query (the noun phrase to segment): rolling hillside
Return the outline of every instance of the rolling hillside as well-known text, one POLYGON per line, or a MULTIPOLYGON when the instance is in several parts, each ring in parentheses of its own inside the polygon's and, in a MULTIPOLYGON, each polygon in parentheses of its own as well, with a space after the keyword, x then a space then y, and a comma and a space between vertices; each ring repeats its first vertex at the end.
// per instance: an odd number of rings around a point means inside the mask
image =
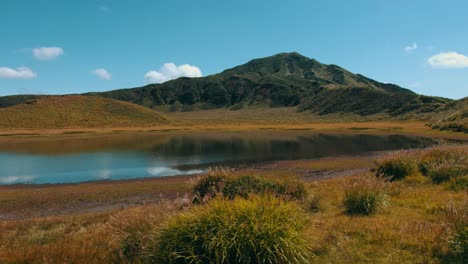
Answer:
POLYGON ((418 114, 436 111, 450 101, 449 99, 419 95, 411 91, 392 84, 386 84, 378 82, 361 75, 352 73, 336 65, 327 65, 301 55, 297 53, 283 53, 269 57, 253 60, 243 65, 226 70, 218 74, 200 78, 181 78, 161 84, 153 84, 138 88, 117 90, 101 93, 90 93, 90 95, 106 97, 130 102, 150 108, 171 111, 188 111, 196 109, 228 108, 234 110, 255 106, 278 107, 295 106, 300 111, 307 111, 320 115, 336 113, 350 113, 360 115, 385 114, 393 116, 400 116, 410 114, 418 114))
POLYGON ((441 113, 434 118, 435 122, 431 125, 433 129, 448 130, 468 133, 468 96, 459 100, 453 101, 447 104, 443 109, 441 113))
POLYGON ((51 96, 35 99, 10 107, 0 108, 0 128, 70 128, 93 127, 103 127, 110 126, 114 127, 127 126, 138 126, 155 125, 168 123, 168 120, 162 115, 153 110, 136 105, 116 100, 98 97, 75 95, 67 96, 51 96))

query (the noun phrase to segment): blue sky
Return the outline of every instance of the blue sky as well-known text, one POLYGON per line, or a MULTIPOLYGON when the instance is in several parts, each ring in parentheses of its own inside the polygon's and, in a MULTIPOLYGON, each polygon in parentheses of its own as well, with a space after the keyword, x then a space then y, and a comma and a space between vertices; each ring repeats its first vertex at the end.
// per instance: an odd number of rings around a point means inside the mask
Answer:
POLYGON ((246 62, 254 58, 269 56, 281 52, 295 51, 328 64, 336 64, 349 70, 383 82, 391 82, 423 94, 440 96, 457 99, 468 95, 468 0, 417 0, 409 1, 391 0, 358 0, 354 1, 320 0, 261 1, 247 0, 228 1, 214 0, 167 1, 159 0, 86 0, 74 1, 52 0, 1 0, 0 5, 1 36, 0 47, 0 95, 24 93, 44 93, 51 94, 78 93, 140 86, 150 82, 160 82, 180 76, 206 76, 246 62))

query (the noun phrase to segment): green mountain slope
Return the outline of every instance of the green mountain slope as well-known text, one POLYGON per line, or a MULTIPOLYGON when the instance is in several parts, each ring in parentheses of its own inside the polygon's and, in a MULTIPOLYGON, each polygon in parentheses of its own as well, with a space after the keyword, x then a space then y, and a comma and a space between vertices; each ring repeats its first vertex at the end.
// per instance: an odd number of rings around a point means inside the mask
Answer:
MULTIPOLYGON (((364 116, 377 115, 386 117, 409 118, 429 120, 433 117, 435 113, 446 112, 453 107, 450 99, 420 95, 396 85, 383 83, 371 79, 359 74, 354 74, 336 65, 327 65, 301 55, 297 53, 282 53, 269 57, 256 59, 242 65, 224 71, 220 73, 200 78, 181 78, 160 84, 152 84, 136 88, 115 90, 106 92, 84 94, 99 97, 110 98, 137 104, 145 107, 162 111, 188 111, 198 109, 204 109, 227 108, 233 110, 252 107, 296 107, 298 111, 306 111, 317 115, 336 114, 347 114, 364 116)), ((39 96, 33 95, 21 95, 17 96, 0 97, 0 108, 17 104, 39 96)))
POLYGON ((165 124, 169 121, 162 115, 153 110, 129 103, 111 99, 97 97, 76 95, 68 96, 50 96, 32 100, 11 107, 0 108, 0 128, 64 128, 97 127, 141 126, 165 124))
POLYGON ((164 109, 174 111, 184 111, 195 109, 228 108, 233 110, 255 105, 270 107, 296 106, 299 111, 309 111, 319 115, 344 112, 361 115, 384 114, 395 116, 411 113, 415 114, 435 111, 450 101, 448 99, 418 95, 407 89, 402 88, 396 85, 380 83, 361 75, 352 73, 335 65, 325 65, 296 53, 282 53, 277 55, 265 58, 253 60, 243 65, 226 70, 218 74, 200 78, 181 78, 161 84, 153 84, 138 88, 117 90, 101 93, 90 93, 90 95, 101 96, 130 102, 151 108, 164 109))

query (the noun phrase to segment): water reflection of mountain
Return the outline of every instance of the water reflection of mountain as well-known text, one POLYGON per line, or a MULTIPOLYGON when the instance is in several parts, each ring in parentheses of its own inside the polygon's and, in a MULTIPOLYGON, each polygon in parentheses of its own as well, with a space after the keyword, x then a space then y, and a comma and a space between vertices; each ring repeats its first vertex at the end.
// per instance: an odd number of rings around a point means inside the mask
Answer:
POLYGON ((155 156, 162 157, 203 156, 223 156, 251 158, 262 157, 289 159, 306 158, 310 158, 340 155, 371 151, 416 148, 427 147, 438 143, 439 141, 429 138, 413 137, 398 135, 390 135, 386 136, 376 135, 343 135, 313 134, 311 135, 300 135, 294 138, 282 139, 264 137, 260 138, 257 137, 253 138, 236 136, 225 138, 192 137, 186 136, 174 137, 162 144, 157 144, 153 146, 152 151, 155 156))
POLYGON ((157 134, 124 134, 104 135, 84 137, 37 140, 16 140, 0 143, 0 152, 6 152, 26 153, 42 155, 58 155, 83 153, 117 151, 146 152, 166 156, 194 156, 203 154, 216 155, 224 155, 229 154, 234 156, 248 154, 253 156, 271 153, 272 158, 278 155, 285 157, 318 157, 328 155, 350 154, 356 152, 405 148, 417 148, 432 145, 445 140, 397 135, 353 135, 313 134, 309 132, 268 132, 218 133, 214 132, 187 134, 178 133, 174 134, 167 133, 157 134))

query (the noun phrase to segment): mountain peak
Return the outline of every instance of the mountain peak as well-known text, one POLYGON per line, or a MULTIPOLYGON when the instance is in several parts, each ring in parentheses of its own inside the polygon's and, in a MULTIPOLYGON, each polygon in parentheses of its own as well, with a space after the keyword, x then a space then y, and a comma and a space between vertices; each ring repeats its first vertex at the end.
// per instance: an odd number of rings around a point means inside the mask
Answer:
POLYGON ((285 52, 271 56, 252 60, 242 65, 226 70, 221 73, 199 78, 181 78, 163 83, 130 89, 117 90, 101 93, 89 93, 93 95, 117 99, 134 103, 151 108, 165 109, 169 111, 189 111, 195 109, 206 109, 219 108, 240 109, 251 105, 271 107, 296 107, 300 111, 310 111, 317 114, 348 113, 363 115, 381 114, 398 115, 420 111, 421 113, 433 111, 448 101, 438 98, 420 96, 396 85, 380 83, 364 76, 350 72, 345 69, 333 64, 323 64, 316 60, 307 57, 296 52, 285 52))

